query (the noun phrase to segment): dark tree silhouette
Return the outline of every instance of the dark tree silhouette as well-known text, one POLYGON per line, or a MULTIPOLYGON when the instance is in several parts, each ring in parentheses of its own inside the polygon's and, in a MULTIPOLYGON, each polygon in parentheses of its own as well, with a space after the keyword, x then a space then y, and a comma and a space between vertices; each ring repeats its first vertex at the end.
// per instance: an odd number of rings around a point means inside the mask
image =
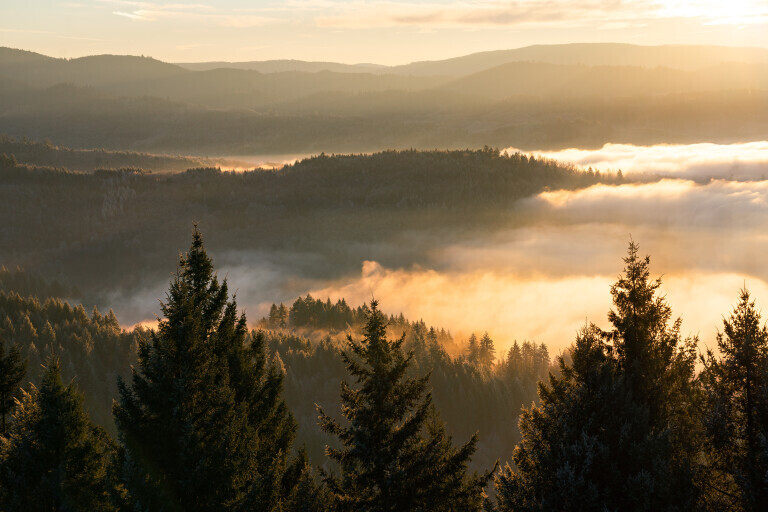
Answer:
POLYGON ((524 411, 519 424, 523 440, 513 456, 517 470, 507 466, 496 482, 501 510, 688 510, 698 502, 698 496, 694 482, 694 458, 698 452, 698 439, 693 408, 696 398, 693 376, 696 339, 680 340, 679 321, 671 322, 671 309, 657 292, 662 281, 649 281, 649 258, 639 258, 637 244, 630 242, 624 273, 611 288, 615 309, 608 314, 614 329, 605 334, 596 327, 588 327, 580 334, 573 352, 571 365, 560 359, 561 377, 550 376, 549 385, 541 384, 539 390, 541 404, 524 411))
POLYGON ((728 318, 723 320, 723 331, 718 334, 719 359, 710 349, 702 360, 705 366, 701 376, 707 402, 706 412, 703 417, 707 440, 708 474, 707 489, 712 491, 711 501, 715 506, 740 508, 746 511, 766 510, 768 506, 768 417, 768 332, 761 322, 760 314, 746 289, 741 289, 739 301, 728 318))
POLYGON ((13 411, 18 394, 19 396, 21 382, 26 374, 27 362, 22 358, 20 347, 16 344, 6 351, 5 338, 0 335, 0 417, 2 421, 0 425, 0 435, 4 435, 7 430, 7 416, 13 411))
POLYGON ((362 343, 348 339, 348 351, 342 352, 342 357, 357 386, 350 386, 345 380, 341 389, 342 410, 349 426, 343 425, 319 410, 321 428, 341 441, 341 448, 327 448, 327 455, 340 466, 340 475, 328 474, 326 480, 340 509, 352 511, 390 511, 415 510, 433 511, 480 510, 483 504, 483 490, 492 473, 467 475, 467 464, 475 450, 476 435, 460 448, 454 448, 434 410, 428 386, 429 375, 413 379, 407 375, 414 353, 405 353, 402 347, 404 337, 392 342, 386 339, 386 319, 379 310, 377 302, 372 301, 362 343))
POLYGON ((76 389, 74 383, 63 385, 58 359, 51 358, 44 372, 41 386, 25 393, 11 423, 7 439, 0 444, 0 509, 7 512, 52 511, 73 512, 83 510, 103 512, 117 510, 125 497, 116 474, 116 446, 103 430, 91 423, 83 407, 83 397, 76 389))
POLYGON ((149 340, 140 342, 138 368, 134 370, 131 384, 119 382, 119 399, 114 409, 119 435, 126 448, 126 479, 136 506, 156 510, 239 510, 250 508, 268 511, 277 509, 294 484, 284 480, 297 472, 286 469, 295 427, 294 421, 281 397, 283 373, 266 363, 263 338, 259 335, 248 346, 245 316, 238 317, 235 300, 229 301, 226 280, 221 285, 213 273, 213 264, 204 250, 202 236, 195 227, 190 251, 182 256, 162 310, 165 317, 149 340))

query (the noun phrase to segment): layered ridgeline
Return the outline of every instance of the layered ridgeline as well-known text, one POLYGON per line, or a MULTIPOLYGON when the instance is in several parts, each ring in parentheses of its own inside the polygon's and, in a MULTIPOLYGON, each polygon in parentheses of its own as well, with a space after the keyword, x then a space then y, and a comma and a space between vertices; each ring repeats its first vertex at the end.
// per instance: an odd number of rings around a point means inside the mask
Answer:
POLYGON ((195 169, 180 173, 159 175, 130 170, 85 173, 19 166, 8 156, 0 164, 0 219, 0 261, 10 268, 19 265, 81 290, 86 301, 113 308, 116 294, 130 295, 147 287, 155 288, 167 275, 163 263, 173 259, 178 248, 184 246, 183 234, 192 218, 208 228, 218 254, 226 255, 230 265, 268 265, 275 273, 288 264, 293 276, 328 279, 359 272, 361 261, 374 260, 389 266, 407 266, 428 261, 434 247, 527 221, 516 209, 520 200, 548 189, 576 189, 594 184, 621 182, 617 174, 600 174, 518 154, 505 156, 493 149, 477 151, 386 152, 372 155, 316 156, 275 171, 223 172, 218 169, 195 169))
POLYGON ((150 172, 182 172, 190 168, 196 168, 214 165, 240 165, 235 162, 192 157, 154 154, 123 151, 111 151, 103 149, 76 149, 52 144, 49 140, 39 142, 24 138, 18 139, 0 133, 0 154, 13 155, 18 163, 38 167, 46 167, 84 171, 128 169, 143 170, 150 172))
POLYGON ((416 63, 397 67, 351 66, 293 61, 196 65, 176 65, 141 57, 103 55, 67 60, 6 48, 0 50, 0 131, 77 148, 105 147, 109 149, 192 153, 202 155, 303 154, 322 151, 376 151, 388 148, 457 148, 487 144, 535 149, 601 145, 607 142, 649 143, 764 139, 768 130, 763 113, 768 100, 768 50, 716 47, 651 47, 597 44, 535 47, 471 55, 443 61, 416 63))

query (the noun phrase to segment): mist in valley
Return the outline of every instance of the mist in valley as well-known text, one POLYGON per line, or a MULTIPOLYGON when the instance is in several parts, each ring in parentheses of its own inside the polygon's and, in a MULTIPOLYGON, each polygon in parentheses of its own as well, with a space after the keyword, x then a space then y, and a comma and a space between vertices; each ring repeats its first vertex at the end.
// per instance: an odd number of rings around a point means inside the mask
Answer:
MULTIPOLYGON (((620 184, 598 184, 577 190, 550 190, 517 201, 491 229, 458 230, 441 236, 419 229, 410 230, 395 244, 352 243, 348 252, 365 256, 355 264, 351 261, 327 276, 317 271, 330 265, 326 255, 312 251, 232 251, 210 246, 220 273, 237 293, 238 304, 253 324, 268 314, 271 303, 290 303, 308 293, 317 299, 345 300, 354 306, 377 298, 386 312, 448 329, 463 343, 472 332, 491 332, 500 350, 507 350, 514 340, 539 341, 558 353, 572 344, 577 331, 589 321, 604 326, 611 303, 609 289, 624 266, 621 260, 630 238, 640 244, 641 251, 651 256, 652 275, 663 278, 663 289, 676 316, 683 317, 683 332, 700 337, 702 350, 713 345, 722 316, 729 311, 741 287, 746 285, 759 301, 768 299, 768 274, 762 257, 768 250, 768 240, 762 235, 768 228, 768 154, 766 141, 729 145, 714 144, 639 146, 609 144, 600 149, 533 153, 602 172, 622 171, 626 180, 620 184)), ((114 294, 105 301, 126 325, 153 319, 168 282, 159 281, 153 289, 131 292, 130 296, 114 294)))
MULTIPOLYGON (((84 446, 97 447, 100 472, 82 478, 105 487, 83 510, 145 509, 310 511, 362 510, 762 510, 748 499, 768 501, 766 441, 768 417, 768 333, 757 320, 768 303, 768 53, 764 47, 768 10, 748 0, 729 14, 714 2, 678 2, 672 7, 646 1, 576 6, 563 2, 465 3, 292 2, 287 6, 182 5, 116 0, 49 8, 76 27, 75 11, 100 19, 104 29, 87 37, 62 36, 83 52, 72 58, 37 21, 26 31, 0 27, 0 369, 0 509, 46 493, 9 491, 37 480, 7 470, 34 425, 41 388, 70 398, 84 446), (365 508, 395 481, 424 493, 365 508), (344 487, 365 479, 376 444, 379 460, 397 452, 370 487, 344 487), (759 395, 741 389, 743 361, 759 395), (427 56, 433 60, 404 61, 406 51, 427 56), (460 39, 465 55, 445 55, 460 39), (742 324, 723 324, 732 313, 742 324)), ((18 7, 18 19, 21 26, 32 11, 18 7)))

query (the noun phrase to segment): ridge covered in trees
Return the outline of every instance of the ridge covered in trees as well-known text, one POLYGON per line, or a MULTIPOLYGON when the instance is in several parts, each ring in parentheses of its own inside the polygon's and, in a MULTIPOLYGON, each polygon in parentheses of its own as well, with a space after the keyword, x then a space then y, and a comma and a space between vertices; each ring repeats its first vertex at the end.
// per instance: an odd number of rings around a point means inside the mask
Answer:
POLYGON ((607 331, 589 323, 552 368, 546 346, 519 342, 498 358, 491 335, 474 333, 454 358, 445 352, 450 333, 380 312, 376 302, 353 309, 345 303, 300 296, 291 307, 274 305, 259 331, 249 331, 225 280, 219 281, 196 228, 190 250, 179 258, 157 330, 122 331, 112 313, 88 315, 58 298, 24 298, 12 291, 0 291, 0 357, 3 430, 0 434, 0 510, 271 510, 278 511, 489 510, 763 510, 767 504, 768 332, 753 298, 745 288, 718 336, 718 351, 700 355, 701 370, 696 372, 696 338, 684 338, 656 279, 651 279, 650 262, 631 241, 622 274, 610 290, 613 302, 607 331), (99 417, 99 383, 115 382, 116 442, 99 417), (522 410, 519 439, 514 426, 521 402, 509 398, 515 387, 538 382, 538 401, 522 410), (135 361, 129 373, 103 373, 118 362, 135 361), (308 414, 300 399, 317 396, 321 410, 308 414), (497 456, 490 460, 482 448, 483 436, 490 437, 497 456), (44 365, 35 384, 23 384, 27 371, 44 365), (514 453, 507 454, 498 438, 514 439, 514 453), (316 438, 305 434, 312 416, 316 438), (324 328, 326 336, 300 334, 324 328), (489 413, 504 419, 496 428, 489 413), (506 466, 496 473, 496 459, 506 466))
POLYGON ((229 172, 212 169, 193 169, 186 172, 162 175, 120 170, 90 173, 28 167, 0 158, 0 217, 7 220, 0 225, 0 261, 10 269, 18 265, 83 292, 77 299, 111 308, 106 297, 118 289, 128 293, 156 285, 165 278, 164 263, 175 258, 174 248, 186 245, 183 235, 191 218, 210 227, 211 236, 220 254, 258 253, 259 257, 288 252, 294 254, 291 269, 303 277, 335 277, 359 272, 360 262, 371 258, 372 248, 400 239, 406 233, 419 234, 398 250, 381 253, 380 264, 394 266, 410 266, 429 257, 436 237, 444 243, 526 221, 513 215, 520 200, 547 189, 578 189, 598 183, 620 183, 616 174, 582 171, 568 165, 521 154, 503 155, 491 148, 480 150, 446 151, 390 151, 369 155, 319 155, 273 171, 229 172))
POLYGON ((768 129, 764 113, 768 98, 768 67, 765 49, 702 47, 644 47, 628 45, 558 45, 466 56, 439 62, 425 62, 390 68, 350 67, 329 71, 305 64, 278 72, 262 72, 233 66, 195 71, 149 58, 102 55, 66 60, 0 47, 0 103, 15 106, 0 112, 0 128, 11 135, 45 139, 73 147, 216 155, 303 154, 324 151, 344 152, 379 151, 384 148, 459 148, 487 144, 533 150, 593 146, 619 141, 633 144, 684 143, 693 140, 741 141, 763 139, 768 129))
POLYGON ((210 166, 212 161, 202 158, 176 156, 120 151, 111 151, 103 149, 74 149, 57 145, 48 140, 37 142, 24 137, 20 139, 0 133, 0 154, 13 155, 17 161, 24 165, 41 167, 64 168, 74 170, 92 172, 97 170, 130 168, 158 172, 182 172, 190 168, 210 166))

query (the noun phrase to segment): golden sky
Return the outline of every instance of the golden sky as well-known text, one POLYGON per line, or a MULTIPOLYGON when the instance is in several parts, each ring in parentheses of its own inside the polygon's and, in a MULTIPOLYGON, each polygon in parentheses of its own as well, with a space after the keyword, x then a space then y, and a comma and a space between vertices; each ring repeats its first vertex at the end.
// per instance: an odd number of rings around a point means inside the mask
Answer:
POLYGON ((480 51, 521 47, 526 45, 578 42, 620 42, 649 45, 666 44, 715 44, 735 46, 768 46, 768 0, 579 0, 472 0, 441 2, 433 0, 298 0, 276 1, 230 0, 183 3, 124 0, 31 0, 0 2, 0 45, 31 50, 58 57, 74 57, 102 53, 146 55, 171 62, 268 60, 285 58, 356 63, 401 64, 419 60, 441 59, 480 51))

